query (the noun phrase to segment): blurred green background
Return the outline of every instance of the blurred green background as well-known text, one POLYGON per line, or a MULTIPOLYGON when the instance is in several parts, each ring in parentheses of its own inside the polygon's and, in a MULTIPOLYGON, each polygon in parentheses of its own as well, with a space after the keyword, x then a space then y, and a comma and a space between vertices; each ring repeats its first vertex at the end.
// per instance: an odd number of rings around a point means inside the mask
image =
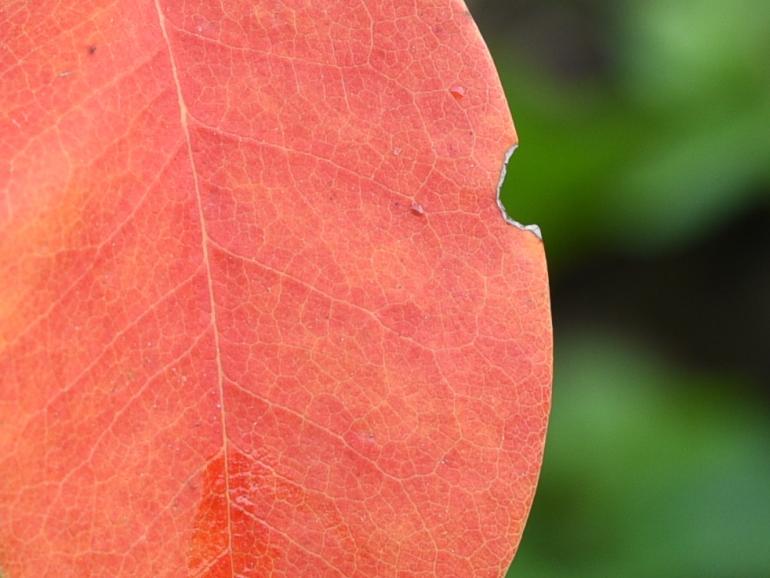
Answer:
POLYGON ((502 197, 512 217, 543 228, 551 273, 556 352, 553 410, 540 486, 525 535, 508 577, 617 577, 770 578, 770 1, 761 0, 477 0, 469 3, 499 67, 521 139, 511 163, 502 197))

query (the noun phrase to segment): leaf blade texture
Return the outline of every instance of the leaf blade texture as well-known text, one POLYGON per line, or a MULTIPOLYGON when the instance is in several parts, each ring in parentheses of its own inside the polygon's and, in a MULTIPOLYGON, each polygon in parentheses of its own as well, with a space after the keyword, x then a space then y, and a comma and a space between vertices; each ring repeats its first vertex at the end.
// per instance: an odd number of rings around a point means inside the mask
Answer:
POLYGON ((551 334, 546 270, 541 241, 501 219, 495 200, 501 165, 516 136, 493 64, 466 8, 459 0, 406 2, 156 1, 14 2, 0 6, 0 195, 0 425, 0 566, 7 578, 38 576, 502 576, 517 547, 537 482, 550 400, 551 334))

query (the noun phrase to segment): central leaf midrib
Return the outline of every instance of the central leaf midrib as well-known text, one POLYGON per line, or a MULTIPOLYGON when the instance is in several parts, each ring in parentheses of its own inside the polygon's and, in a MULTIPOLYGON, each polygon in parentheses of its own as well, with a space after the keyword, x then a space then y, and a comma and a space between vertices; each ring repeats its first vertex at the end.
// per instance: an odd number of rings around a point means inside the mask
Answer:
POLYGON ((220 415, 222 434, 222 450, 223 454, 227 527, 227 546, 230 562, 231 576, 235 576, 233 557, 232 538, 233 534, 231 515, 228 450, 228 441, 225 412, 224 385, 224 376, 220 344, 220 339, 217 323, 211 264, 208 247, 209 240, 204 213, 197 170, 195 163, 188 124, 188 114, 181 88, 177 66, 166 27, 164 14, 160 4, 160 0, 154 0, 159 22, 160 30, 166 45, 171 69, 179 106, 181 128, 184 135, 194 185, 195 199, 198 211, 201 234, 201 251, 206 270, 207 286, 210 305, 212 327, 214 336, 220 415))

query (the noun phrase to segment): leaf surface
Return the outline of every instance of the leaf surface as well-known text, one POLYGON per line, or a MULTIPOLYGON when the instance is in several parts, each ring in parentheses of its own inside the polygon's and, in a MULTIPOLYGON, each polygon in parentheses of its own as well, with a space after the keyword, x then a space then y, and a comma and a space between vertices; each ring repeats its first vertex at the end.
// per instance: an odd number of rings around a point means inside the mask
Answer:
POLYGON ((303 1, 187 0, 4 1, 0 3, 0 570, 6 578, 40 577, 500 577, 514 555, 531 502, 541 460, 550 397, 551 329, 545 260, 539 238, 501 219, 495 198, 503 159, 517 139, 496 73, 471 17, 460 0, 303 1))

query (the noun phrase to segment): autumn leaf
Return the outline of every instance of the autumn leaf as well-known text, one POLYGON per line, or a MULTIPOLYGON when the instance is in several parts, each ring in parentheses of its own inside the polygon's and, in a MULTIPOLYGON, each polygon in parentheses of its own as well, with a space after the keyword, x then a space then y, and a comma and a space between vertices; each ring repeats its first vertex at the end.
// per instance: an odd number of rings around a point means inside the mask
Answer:
POLYGON ((520 539, 539 471, 550 398, 551 336, 547 278, 541 240, 499 214, 497 194, 503 159, 517 140, 496 72, 470 15, 460 0, 312 0, 279 2, 235 0, 0 1, 0 566, 5 578, 78 577, 499 577, 505 572, 520 539))

